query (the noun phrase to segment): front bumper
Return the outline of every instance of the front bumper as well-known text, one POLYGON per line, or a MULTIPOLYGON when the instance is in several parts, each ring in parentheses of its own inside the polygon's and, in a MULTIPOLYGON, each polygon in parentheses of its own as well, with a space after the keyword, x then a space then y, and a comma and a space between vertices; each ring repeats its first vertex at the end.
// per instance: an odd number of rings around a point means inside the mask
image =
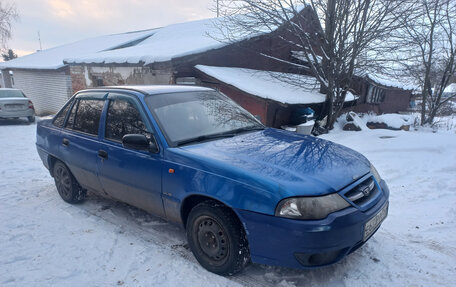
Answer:
POLYGON ((322 220, 307 221, 284 218, 242 210, 236 210, 247 231, 252 262, 256 263, 294 268, 310 268, 322 266, 334 263, 363 245, 367 240, 363 242, 364 227, 365 223, 375 216, 388 203, 389 193, 388 187, 383 180, 380 185, 383 192, 381 197, 374 206, 363 212, 353 206, 331 214, 326 218, 322 220))

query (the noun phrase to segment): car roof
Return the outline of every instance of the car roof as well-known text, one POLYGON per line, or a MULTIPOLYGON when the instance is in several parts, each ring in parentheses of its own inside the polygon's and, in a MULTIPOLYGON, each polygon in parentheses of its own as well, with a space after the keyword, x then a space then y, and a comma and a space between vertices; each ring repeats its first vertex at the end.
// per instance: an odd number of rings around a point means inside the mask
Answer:
POLYGON ((83 91, 94 91, 101 90, 99 91, 120 90, 125 90, 136 91, 144 94, 151 95, 171 93, 187 92, 208 91, 213 91, 213 89, 205 87, 196 86, 178 85, 131 85, 127 86, 107 86, 88 89, 83 91))

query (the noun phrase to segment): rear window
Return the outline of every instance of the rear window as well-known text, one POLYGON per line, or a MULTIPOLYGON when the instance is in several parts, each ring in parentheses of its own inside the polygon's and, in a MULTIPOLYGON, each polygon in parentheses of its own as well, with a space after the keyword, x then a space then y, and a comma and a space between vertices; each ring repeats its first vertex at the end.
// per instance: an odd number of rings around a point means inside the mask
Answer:
POLYGON ((0 89, 0 98, 23 98, 26 96, 21 92, 23 91, 17 90, 4 90, 0 89))
POLYGON ((73 107, 71 112, 67 121, 66 127, 73 130, 78 131, 92 135, 97 135, 98 133, 99 123, 104 104, 104 100, 94 99, 79 99, 73 107))

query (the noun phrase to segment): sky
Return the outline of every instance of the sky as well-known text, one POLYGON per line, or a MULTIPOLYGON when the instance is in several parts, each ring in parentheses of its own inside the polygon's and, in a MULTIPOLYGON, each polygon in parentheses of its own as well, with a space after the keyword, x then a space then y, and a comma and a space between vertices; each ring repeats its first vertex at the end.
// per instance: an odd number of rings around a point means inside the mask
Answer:
POLYGON ((211 11, 214 4, 214 0, 1 0, 0 3, 15 3, 19 14, 19 20, 13 23, 12 36, 7 45, 20 56, 32 53, 40 48, 38 37, 39 31, 43 50, 49 48, 90 37, 165 26, 170 24, 213 17, 216 13, 211 11))

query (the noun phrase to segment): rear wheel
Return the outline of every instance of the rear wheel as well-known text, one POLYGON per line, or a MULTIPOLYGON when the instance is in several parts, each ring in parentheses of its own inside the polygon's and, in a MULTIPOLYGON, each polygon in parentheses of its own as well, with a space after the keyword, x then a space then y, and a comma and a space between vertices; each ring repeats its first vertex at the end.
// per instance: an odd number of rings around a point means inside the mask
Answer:
POLYGON ((31 116, 27 117, 28 121, 31 123, 35 122, 35 116, 31 116))
POLYGON ((59 194, 63 200, 69 203, 76 203, 80 202, 85 198, 86 192, 80 186, 69 170, 66 165, 59 161, 54 164, 53 172, 55 183, 59 194))
POLYGON ((212 201, 205 201, 194 207, 190 212, 187 222, 187 237, 191 250, 198 261, 203 267, 212 272, 221 275, 232 275, 241 271, 245 266, 249 260, 249 250, 245 232, 241 224, 233 212, 225 206, 212 201))

